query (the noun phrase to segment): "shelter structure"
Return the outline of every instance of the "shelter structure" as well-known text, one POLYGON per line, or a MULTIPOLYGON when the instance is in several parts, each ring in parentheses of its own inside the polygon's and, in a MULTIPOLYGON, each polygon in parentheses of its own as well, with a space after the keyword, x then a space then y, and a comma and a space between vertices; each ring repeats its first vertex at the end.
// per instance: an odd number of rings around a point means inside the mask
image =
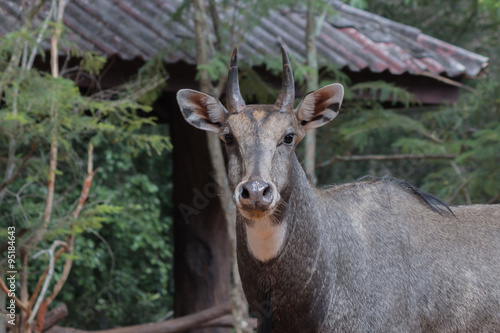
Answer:
MULTIPOLYGON (((406 87, 423 103, 437 104, 456 101, 461 80, 466 77, 474 78, 482 74, 488 64, 487 58, 424 34, 420 30, 347 5, 339 0, 329 0, 335 15, 329 15, 323 23, 317 42, 318 54, 323 64, 329 63, 346 72, 354 83, 363 81, 384 80, 406 87)), ((170 74, 167 90, 174 91, 187 86, 196 87, 193 75, 196 61, 193 20, 186 18, 175 20, 182 0, 163 1, 103 0, 72 0, 67 5, 64 20, 71 41, 81 49, 96 52, 113 60, 113 65, 103 79, 104 86, 112 86, 135 71, 140 64, 162 53, 170 74)), ((277 50, 277 40, 281 40, 287 45, 291 56, 298 62, 305 63, 306 51, 304 40, 306 23, 305 10, 298 7, 296 10, 284 9, 273 10, 245 35, 240 47, 240 62, 250 62, 255 66, 262 64, 264 58, 277 50)), ((0 0, 0 37, 11 31, 21 23, 22 0, 0 0)), ((35 19, 39 25, 50 10, 48 2, 35 19)), ((228 44, 228 53, 233 48, 228 44)), ((48 40, 45 47, 49 49, 48 40)))

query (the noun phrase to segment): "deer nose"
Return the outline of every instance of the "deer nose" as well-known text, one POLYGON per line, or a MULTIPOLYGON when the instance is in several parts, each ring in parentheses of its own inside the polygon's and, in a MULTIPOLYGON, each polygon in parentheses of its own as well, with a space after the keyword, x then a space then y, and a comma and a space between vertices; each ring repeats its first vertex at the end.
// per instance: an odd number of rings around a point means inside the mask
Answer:
POLYGON ((267 183, 262 180, 252 180, 242 184, 240 192, 240 196, 239 200, 241 205, 245 208, 257 210, 264 210, 268 209, 272 202, 273 198, 271 187, 267 183))

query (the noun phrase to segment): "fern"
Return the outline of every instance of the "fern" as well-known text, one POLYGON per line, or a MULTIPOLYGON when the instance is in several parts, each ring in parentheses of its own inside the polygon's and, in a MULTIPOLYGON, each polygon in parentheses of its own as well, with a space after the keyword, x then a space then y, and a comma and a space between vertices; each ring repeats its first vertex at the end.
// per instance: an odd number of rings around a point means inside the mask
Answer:
POLYGON ((351 90, 359 96, 366 96, 366 98, 372 99, 384 102, 389 101, 393 106, 397 103, 401 103, 407 108, 412 104, 417 103, 415 96, 403 88, 398 87, 394 84, 383 81, 370 81, 356 84, 350 87, 351 90))

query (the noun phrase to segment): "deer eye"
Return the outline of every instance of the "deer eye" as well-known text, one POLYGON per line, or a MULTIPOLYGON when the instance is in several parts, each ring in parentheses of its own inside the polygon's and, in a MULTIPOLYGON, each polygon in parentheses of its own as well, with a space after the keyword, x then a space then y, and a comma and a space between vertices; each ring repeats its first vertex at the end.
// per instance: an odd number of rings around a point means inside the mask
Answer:
POLYGON ((290 145, 293 144, 294 135, 296 134, 293 133, 289 133, 291 134, 287 134, 284 138, 283 141, 286 145, 290 145))
POLYGON ((221 136, 221 138, 224 142, 226 145, 230 145, 234 142, 234 138, 232 134, 226 133, 221 136))

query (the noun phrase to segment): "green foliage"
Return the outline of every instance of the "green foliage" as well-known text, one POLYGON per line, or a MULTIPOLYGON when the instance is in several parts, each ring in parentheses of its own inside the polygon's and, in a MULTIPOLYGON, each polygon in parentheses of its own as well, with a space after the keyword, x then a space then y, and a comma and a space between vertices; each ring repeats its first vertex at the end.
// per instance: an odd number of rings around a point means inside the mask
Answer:
MULTIPOLYGON (((366 9, 368 6, 368 1, 366 0, 343 0, 343 1, 351 6, 361 9, 366 9)), ((405 2, 409 1, 410 0, 405 0, 405 2)))
POLYGON ((86 52, 82 54, 82 60, 80 64, 82 70, 89 73, 91 75, 96 75, 100 73, 107 61, 107 57, 99 56, 97 53, 93 52, 86 52))
POLYGON ((340 115, 334 124, 320 130, 320 162, 333 155, 377 154, 387 155, 396 154, 412 154, 425 155, 456 154, 457 158, 453 161, 440 160, 402 161, 391 162, 335 163, 333 174, 330 168, 319 170, 319 180, 324 183, 353 180, 369 173, 379 176, 389 174, 406 179, 432 193, 436 194, 451 203, 460 204, 487 202, 498 196, 500 180, 500 151, 498 147, 500 142, 499 103, 499 84, 483 79, 478 81, 475 93, 464 94, 458 104, 434 108, 418 108, 414 111, 402 109, 387 109, 376 103, 364 105, 347 101, 343 107, 345 113, 340 115))
MULTIPOLYGON (((172 190, 171 179, 171 155, 165 152, 161 155, 142 153, 135 158, 130 157, 124 144, 117 144, 96 150, 95 163, 99 166, 98 181, 91 193, 91 202, 112 202, 114 206, 111 211, 101 211, 99 215, 107 215, 106 223, 97 228, 87 228, 76 242, 77 257, 74 262, 73 269, 61 298, 69 306, 69 315, 63 325, 88 329, 98 329, 104 326, 109 327, 122 326, 155 321, 167 313, 172 307, 172 281, 171 283, 173 243, 170 237, 172 224, 170 211, 172 190)), ((166 131, 165 127, 160 125, 158 129, 150 128, 148 132, 166 131)), ((95 208, 89 207, 86 211, 91 212, 95 208)))
MULTIPOLYGON (((99 328, 105 318, 111 326, 159 319, 171 306, 171 299, 168 293, 170 280, 172 247, 169 237, 170 219, 165 212, 169 204, 170 187, 166 183, 171 175, 169 169, 155 177, 150 175, 152 165, 159 169, 158 161, 164 162, 171 145, 165 129, 161 132, 155 129, 155 119, 147 115, 164 85, 166 74, 161 55, 147 63, 130 82, 110 91, 81 91, 72 79, 63 75, 56 78, 49 74, 31 67, 27 60, 31 49, 40 49, 34 37, 39 32, 25 28, 5 36, 0 44, 0 189, 0 230, 13 225, 28 232, 16 239, 18 250, 26 246, 29 251, 48 248, 53 240, 64 240, 69 233, 76 235, 73 272, 58 299, 65 301, 70 309, 69 321, 82 328, 99 328), (51 143, 56 143, 58 150, 53 209, 46 233, 39 244, 26 243, 36 231, 41 229, 48 191, 49 153, 51 143), (78 218, 73 217, 87 172, 87 156, 90 142, 95 146, 94 163, 95 174, 89 196, 78 218), (92 318, 84 316, 89 311, 94 313, 92 318)), ((67 52, 79 57, 78 73, 96 81, 107 59, 96 54, 73 50, 67 52)), ((31 293, 48 262, 45 255, 35 260, 30 260, 30 274, 28 278, 28 289, 31 293)), ((51 287, 61 274, 63 256, 57 264, 51 287)))
POLYGON ((240 77, 240 89, 244 99, 248 104, 252 101, 260 103, 274 103, 279 93, 279 88, 274 87, 266 80, 255 71, 255 69, 245 64, 242 64, 239 77, 240 77))
POLYGON ((370 81, 355 84, 350 87, 350 90, 359 96, 365 96, 370 99, 377 100, 381 102, 385 102, 389 101, 393 106, 397 103, 401 103, 407 108, 412 104, 416 103, 415 97, 405 89, 398 87, 394 84, 383 81, 370 81))
POLYGON ((446 139, 443 146, 448 150, 458 154, 455 163, 428 175, 426 179, 426 188, 443 192, 439 188, 439 184, 447 183, 449 189, 446 194, 457 203, 486 202, 497 196, 499 192, 500 176, 500 156, 499 152, 500 134, 500 122, 498 121, 500 113, 500 102, 497 97, 499 93, 499 86, 497 82, 483 79, 478 82, 475 93, 464 95, 459 104, 445 108, 454 115, 447 120, 440 119, 440 123, 444 125, 442 137, 446 139))
POLYGON ((201 64, 197 66, 197 73, 196 80, 199 80, 200 72, 203 70, 207 70, 210 80, 215 81, 219 80, 223 76, 227 75, 228 68, 228 64, 230 59, 226 52, 216 52, 210 59, 208 64, 201 64))
MULTIPOLYGON (((415 104, 412 96, 401 90, 391 92, 392 86, 377 82, 369 82, 358 85, 348 85, 341 113, 333 123, 319 129, 318 138, 319 153, 317 158, 320 163, 335 155, 379 154, 383 155, 408 154, 432 155, 437 154, 457 154, 456 160, 405 160, 385 162, 371 161, 357 163, 349 162, 337 162, 332 167, 318 169, 319 183, 344 182, 356 179, 366 174, 381 176, 389 174, 405 179, 453 204, 478 203, 499 200, 499 158, 500 154, 498 136, 500 132, 499 113, 499 53, 500 49, 497 10, 498 1, 452 0, 439 3, 423 0, 401 0, 379 1, 367 1, 368 10, 399 22, 419 27, 422 32, 490 57, 490 70, 487 77, 465 82, 477 89, 472 94, 460 90, 461 98, 457 104, 438 107, 415 104), (360 93, 369 99, 354 99, 352 92, 360 93), (381 104, 374 101, 373 97, 386 102, 381 104)), ((321 85, 332 81, 324 80, 321 85)))

